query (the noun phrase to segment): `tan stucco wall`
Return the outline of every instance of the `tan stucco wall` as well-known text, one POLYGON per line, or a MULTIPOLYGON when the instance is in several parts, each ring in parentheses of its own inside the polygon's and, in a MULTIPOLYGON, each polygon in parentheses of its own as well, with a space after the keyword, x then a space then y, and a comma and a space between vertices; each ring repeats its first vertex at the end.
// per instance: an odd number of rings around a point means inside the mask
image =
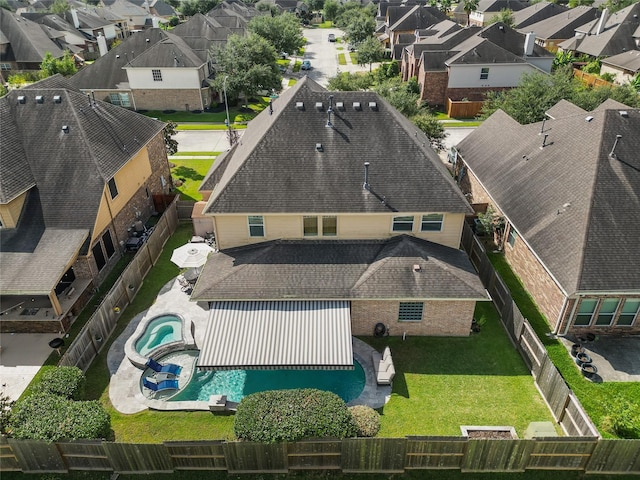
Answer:
POLYGON ((26 199, 27 194, 23 192, 23 194, 13 200, 7 204, 0 205, 0 216, 2 223, 5 228, 15 228, 19 219, 22 208, 26 199))
MULTIPOLYGON (((264 215, 265 237, 249 237, 247 215, 215 215, 217 245, 221 249, 228 248, 278 239, 303 239, 303 214, 292 214, 290 215, 264 215)), ((393 216, 413 215, 409 213, 395 213, 393 214, 337 214, 338 219, 337 236, 329 236, 305 237, 307 238, 331 240, 360 239, 385 239, 403 232, 392 232, 393 216)), ((458 249, 464 220, 464 214, 445 214, 442 232, 420 232, 420 221, 422 213, 414 213, 414 225, 413 232, 404 232, 423 239, 454 248, 458 249)), ((333 214, 324 214, 329 216, 333 214)))
POLYGON ((351 300, 351 316, 352 334, 372 336, 376 323, 384 323, 389 329, 390 336, 412 335, 417 336, 469 336, 475 307, 475 301, 425 301, 423 312, 423 318, 421 322, 398 322, 399 301, 375 301, 365 300, 361 301, 351 300))

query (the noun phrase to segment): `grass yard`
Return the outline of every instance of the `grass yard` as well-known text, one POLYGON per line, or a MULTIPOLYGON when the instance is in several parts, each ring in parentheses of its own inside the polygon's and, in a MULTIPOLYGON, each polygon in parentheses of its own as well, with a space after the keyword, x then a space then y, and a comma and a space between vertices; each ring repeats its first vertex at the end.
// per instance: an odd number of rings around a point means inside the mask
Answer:
POLYGON ((339 53, 338 55, 338 59, 339 65, 347 65, 346 57, 344 53, 339 53))
MULTIPOLYGON (((182 123, 177 125, 176 131, 189 131, 196 130, 200 131, 207 130, 226 130, 227 126, 224 124, 216 123, 218 124, 210 123, 201 124, 195 123, 182 123)), ((246 129, 248 125, 244 124, 232 123, 232 127, 237 130, 242 129, 246 129)))
POLYGON ((521 281, 513 272, 503 255, 490 253, 488 248, 488 254, 492 263, 509 288, 515 301, 525 318, 527 318, 545 346, 551 359, 576 395, 592 420, 604 438, 617 438, 605 429, 605 418, 612 409, 616 409, 616 400, 625 399, 633 403, 637 402, 640 397, 640 382, 613 382, 593 383, 584 378, 577 368, 569 353, 560 341, 546 336, 550 331, 550 327, 545 317, 541 314, 533 300, 523 286, 521 281))
POLYGON ((177 152, 172 155, 172 157, 180 156, 191 157, 195 157, 208 156, 215 157, 221 153, 222 152, 207 151, 199 152, 185 151, 183 152, 177 152))
POLYGON ((358 64, 357 59, 357 52, 350 52, 349 54, 351 62, 353 65, 357 65, 358 64))
POLYGON ((176 165, 170 170, 174 181, 179 180, 183 182, 181 186, 176 186, 176 190, 180 193, 181 200, 199 201, 202 200, 202 195, 197 191, 214 160, 213 158, 209 159, 179 158, 171 158, 170 164, 176 165))
POLYGON ((288 81, 288 86, 290 87, 296 84, 297 83, 297 79, 293 78, 290 78, 288 81))
MULTIPOLYGON (((226 109, 216 112, 204 112, 198 113, 183 111, 176 111, 172 113, 165 113, 165 111, 160 111, 152 110, 142 112, 147 116, 158 119, 165 122, 172 121, 178 123, 190 122, 199 123, 224 123, 226 116, 226 109)), ((239 100, 238 105, 229 107, 229 116, 232 123, 248 121, 269 105, 269 97, 260 97, 256 100, 250 101, 247 105, 250 111, 248 113, 242 105, 243 100, 239 100)))

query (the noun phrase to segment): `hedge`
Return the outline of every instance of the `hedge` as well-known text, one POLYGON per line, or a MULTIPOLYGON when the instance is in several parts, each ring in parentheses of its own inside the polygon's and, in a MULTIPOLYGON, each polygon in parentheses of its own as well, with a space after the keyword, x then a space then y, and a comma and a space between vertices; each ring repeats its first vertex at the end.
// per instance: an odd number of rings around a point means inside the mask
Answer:
POLYGON ((82 397, 83 390, 85 382, 85 377, 83 372, 80 368, 73 366, 64 366, 51 369, 45 372, 35 390, 42 393, 49 393, 55 395, 61 396, 67 399, 72 399, 76 400, 82 397))
POLYGON ((348 408, 352 416, 357 429, 357 437, 374 437, 379 432, 380 426, 380 416, 378 412, 372 408, 364 405, 357 405, 348 408))

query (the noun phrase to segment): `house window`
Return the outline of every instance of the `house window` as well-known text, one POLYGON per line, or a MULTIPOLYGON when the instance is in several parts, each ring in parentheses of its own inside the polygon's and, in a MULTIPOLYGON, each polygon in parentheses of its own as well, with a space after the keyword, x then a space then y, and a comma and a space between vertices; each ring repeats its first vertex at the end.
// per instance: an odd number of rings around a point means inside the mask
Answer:
POLYGON ((162 77, 161 70, 157 69, 152 69, 153 82, 154 81, 162 82, 162 77))
POLYGON ((596 299, 583 299, 580 304, 580 305, 574 324, 576 326, 586 326, 590 325, 593 316, 598 302, 596 299))
POLYGON ((323 231, 322 232, 323 236, 337 236, 337 216, 322 216, 322 227, 323 231))
POLYGON ((303 233, 305 237, 310 236, 318 236, 318 216, 303 216, 303 233))
POLYGON ((410 232, 413 230, 413 226, 414 216, 397 216, 393 218, 393 224, 392 231, 397 232, 410 232))
POLYGON ((263 216, 248 216, 249 233, 250 237, 264 237, 264 220, 263 216))
POLYGON ((10 71, 11 69, 11 64, 7 63, 0 63, 0 70, 3 71, 10 71))
POLYGON ((517 239, 518 235, 516 230, 512 227, 509 230, 509 232, 507 240, 509 245, 513 248, 517 239))
POLYGON ((403 322, 418 322, 422 321, 423 307, 423 302, 400 302, 399 307, 398 321, 403 322))
POLYGON ((606 326, 611 325, 615 314, 618 308, 620 301, 619 299, 606 299, 601 301, 600 306, 599 312, 596 320, 595 325, 602 326, 606 326))
POLYGON ((421 232, 430 231, 441 231, 443 222, 443 214, 430 214, 422 216, 421 225, 421 232))
POLYGON ((97 267, 99 271, 103 269, 106 264, 106 262, 102 248, 101 242, 97 242, 92 249, 93 256, 95 260, 97 267))
POLYGON ((110 192, 111 198, 111 199, 115 199, 116 198, 118 194, 118 190, 116 185, 115 178, 111 178, 108 183, 108 187, 110 192))
POLYGON ((112 93, 110 94, 109 95, 109 99, 111 104, 120 106, 125 107, 130 107, 131 105, 128 93, 112 93))
POLYGON ((111 258, 115 253, 115 250, 113 242, 110 231, 108 230, 102 235, 102 240, 107 258, 111 258))
POLYGON ((617 323, 618 326, 629 326, 633 325, 636 318, 637 318, 640 311, 640 299, 626 299, 622 307, 617 323))
POLYGON ((484 80, 488 79, 489 73, 489 68, 487 67, 483 68, 481 68, 481 70, 480 79, 484 80))

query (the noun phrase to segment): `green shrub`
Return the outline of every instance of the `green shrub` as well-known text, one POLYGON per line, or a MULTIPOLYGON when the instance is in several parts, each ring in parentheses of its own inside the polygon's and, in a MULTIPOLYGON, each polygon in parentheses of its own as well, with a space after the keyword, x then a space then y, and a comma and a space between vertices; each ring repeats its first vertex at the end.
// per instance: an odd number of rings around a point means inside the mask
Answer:
POLYGON ((13 438, 42 440, 51 442, 61 440, 106 438, 110 432, 110 416, 98 401, 71 401, 60 396, 44 393, 36 393, 15 404, 10 421, 13 438))
POLYGON ((47 393, 64 397, 66 399, 72 399, 76 400, 81 398, 85 382, 85 375, 79 367, 64 366, 51 369, 44 373, 36 389, 38 392, 47 393))
POLYGON ((621 438, 632 439, 640 438, 640 405, 625 398, 617 397, 611 403, 606 405, 606 411, 611 412, 602 419, 602 428, 607 431, 621 438))
POLYGON ((295 441, 305 438, 342 438, 355 436, 356 430, 351 414, 343 400, 334 393, 313 389, 296 389, 259 392, 244 397, 238 406, 234 421, 234 433, 239 439, 244 440, 269 443, 285 441, 295 441))
POLYGON ((352 416, 357 429, 357 437, 374 437, 379 432, 380 426, 380 416, 378 412, 372 408, 364 405, 357 405, 348 408, 352 416))

